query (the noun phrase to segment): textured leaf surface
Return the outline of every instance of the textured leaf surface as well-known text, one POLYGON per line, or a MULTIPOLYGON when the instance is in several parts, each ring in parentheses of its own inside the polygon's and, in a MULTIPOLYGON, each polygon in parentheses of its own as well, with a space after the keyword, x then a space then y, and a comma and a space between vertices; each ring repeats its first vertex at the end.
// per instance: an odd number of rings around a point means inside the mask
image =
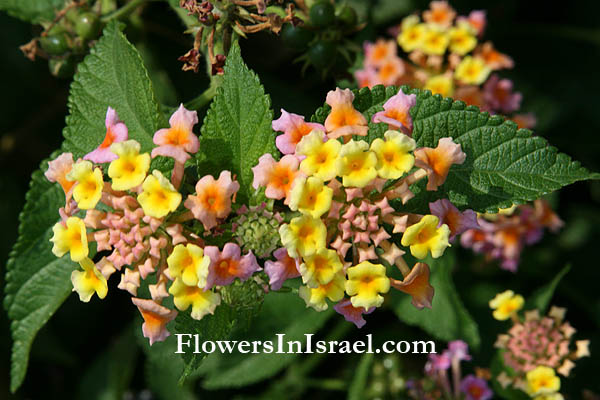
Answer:
POLYGON ((265 93, 256 74, 248 69, 242 59, 239 46, 235 43, 227 57, 223 82, 211 104, 202 126, 201 147, 198 156, 199 175, 211 174, 218 175, 221 170, 229 170, 236 174, 240 185, 238 196, 240 202, 246 202, 253 191, 251 187, 253 176, 251 169, 256 165, 260 156, 267 152, 276 154, 275 135, 271 127, 273 115, 270 98, 265 93))
MULTIPOLYGON (((20 218, 19 238, 12 252, 7 267, 7 281, 4 304, 10 318, 13 341, 11 372, 11 390, 16 390, 24 379, 31 345, 36 335, 71 292, 70 273, 77 266, 66 256, 58 260, 52 253, 49 239, 52 234, 51 228, 58 220, 58 208, 64 205, 64 195, 59 185, 48 182, 43 175, 48 163, 44 162, 41 169, 33 174, 31 188, 27 195, 25 207, 20 218)), ((120 31, 117 23, 111 23, 106 29, 103 36, 86 59, 81 64, 72 84, 69 105, 70 112, 64 134, 67 139, 63 150, 73 152, 75 157, 79 157, 95 148, 103 140, 105 132, 104 121, 107 105, 113 106, 129 127, 130 137, 139 140, 147 151, 150 147, 152 135, 158 126, 158 107, 154 99, 147 75, 137 52, 120 31)))
POLYGON ((435 294, 432 303, 432 309, 417 310, 411 303, 411 296, 395 291, 394 310, 399 319, 411 325, 416 325, 435 337, 447 341, 458 339, 464 339, 471 347, 478 348, 481 341, 477 325, 464 306, 457 292, 452 280, 452 273, 455 263, 455 257, 451 252, 447 252, 443 257, 435 260, 430 258, 425 261, 430 267, 431 271, 430 283, 435 289, 435 294))
POLYGON ((44 21, 52 21, 55 16, 55 12, 59 10, 63 7, 65 0, 0 0, 0 10, 6 11, 9 15, 31 23, 38 23, 44 21))
MULTIPOLYGON (((444 185, 435 192, 424 191, 425 182, 412 186, 417 196, 402 209, 410 211, 426 212, 428 202, 447 197, 460 208, 470 208, 480 211, 492 211, 533 200, 569 184, 586 179, 598 179, 600 175, 591 173, 577 162, 548 144, 546 140, 525 129, 518 129, 515 123, 506 120, 501 116, 491 116, 473 106, 466 106, 464 102, 431 94, 427 91, 402 87, 405 93, 417 94, 417 101, 411 112, 414 126, 413 136, 419 147, 435 147, 441 137, 452 137, 468 156, 464 164, 453 166, 444 185)), ((370 119, 374 113, 383 109, 383 103, 399 90, 392 87, 375 86, 372 90, 364 88, 356 92, 355 107, 370 119)), ((367 140, 382 136, 388 125, 371 123, 367 140)), ((313 120, 323 122, 329 111, 329 106, 324 106, 315 113, 313 120)))

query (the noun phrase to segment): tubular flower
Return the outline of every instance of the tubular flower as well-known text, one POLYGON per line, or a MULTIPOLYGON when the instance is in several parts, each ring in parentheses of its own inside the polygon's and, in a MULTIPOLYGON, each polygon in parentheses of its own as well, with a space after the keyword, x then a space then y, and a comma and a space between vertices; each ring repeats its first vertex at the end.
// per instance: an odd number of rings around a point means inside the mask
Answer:
POLYGON ((102 190, 104 185, 102 173, 99 168, 93 168, 93 164, 89 161, 79 161, 74 164, 71 171, 66 176, 67 180, 76 181, 73 191, 73 197, 79 208, 85 210, 94 208, 101 198, 102 194, 102 190))
POLYGON ((143 192, 136 197, 142 207, 145 214, 150 217, 161 218, 165 216, 170 212, 175 211, 181 202, 181 194, 177 192, 171 183, 164 177, 160 171, 154 170, 152 175, 147 176, 142 185, 143 192))
POLYGON ((319 219, 308 216, 301 216, 292 219, 290 223, 282 225, 279 230, 282 243, 287 249, 290 256, 295 257, 301 256, 306 257, 313 255, 320 249, 325 247, 327 229, 323 222, 319 219))
POLYGON ((202 222, 206 230, 210 230, 217 225, 217 219, 227 217, 231 211, 231 203, 232 197, 239 189, 239 183, 232 180, 230 171, 222 171, 216 181, 211 175, 204 176, 195 185, 196 195, 189 195, 183 205, 192 211, 194 217, 202 222))
POLYGON ((488 400, 493 397, 493 393, 484 379, 477 377, 473 375, 468 375, 460 382, 460 390, 466 395, 465 400, 488 400))
POLYGON ((437 25, 441 27, 445 28, 449 27, 452 23, 456 15, 455 10, 449 5, 447 1, 432 1, 430 4, 430 10, 423 11, 423 17, 426 22, 437 25))
POLYGON ((421 49, 423 52, 429 55, 443 55, 448 47, 449 42, 449 38, 446 32, 442 29, 437 26, 432 24, 428 24, 425 32, 421 49))
POLYGON ((404 27, 403 28, 397 39, 398 43, 402 48, 406 52, 410 52, 417 49, 421 48, 424 40, 427 29, 425 24, 417 24, 419 23, 413 25, 404 27))
POLYGON ((197 112, 186 110, 182 103, 179 108, 173 113, 169 120, 170 128, 164 128, 159 130, 154 134, 153 141, 158 147, 154 148, 152 152, 152 157, 160 156, 171 157, 182 164, 191 157, 188 153, 196 153, 199 148, 199 142, 198 138, 193 132, 193 126, 198 123, 197 112))
POLYGON ((300 163, 300 170, 307 175, 311 175, 326 181, 333 179, 338 175, 338 167, 337 160, 342 144, 337 140, 333 139, 325 140, 325 134, 320 131, 314 131, 302 138, 296 149, 296 153, 307 157, 300 163))
POLYGON ((286 112, 285 110, 281 109, 281 115, 279 119, 273 120, 272 125, 273 130, 284 132, 284 134, 276 137, 276 147, 284 154, 294 154, 297 145, 303 137, 315 130, 325 132, 325 127, 321 124, 309 122, 305 122, 304 117, 296 114, 286 112))
POLYGON ((192 319, 201 320, 206 314, 213 314, 215 309, 221 303, 221 296, 218 294, 210 290, 204 290, 196 286, 188 286, 184 284, 180 278, 176 278, 168 292, 174 296, 174 303, 177 309, 184 311, 188 309, 191 304, 192 308, 191 315, 192 319))
POLYGON ((301 286, 298 291, 299 295, 306 303, 307 307, 311 307, 317 311, 323 311, 327 309, 328 305, 326 301, 327 298, 335 303, 344 297, 344 286, 346 281, 343 273, 339 272, 326 284, 317 286, 315 289, 308 286, 301 286))
POLYGON ((399 132, 390 130, 384 133, 385 141, 380 138, 375 139, 371 144, 371 150, 377 155, 377 172, 380 178, 387 179, 397 179, 412 169, 414 162, 414 157, 410 152, 414 150, 416 146, 415 140, 399 132))
POLYGON ((379 39, 374 43, 365 42, 363 46, 364 47, 365 61, 366 64, 371 66, 378 67, 382 66, 388 59, 393 58, 397 56, 396 47, 394 41, 390 40, 379 39))
POLYGON ((71 281, 73 285, 73 291, 77 292, 81 301, 84 302, 89 302, 95 292, 101 300, 106 297, 108 291, 107 280, 100 272, 89 258, 86 257, 79 261, 80 266, 83 268, 83 271, 76 270, 71 273, 71 281))
POLYGON ((133 304, 136 305, 144 320, 142 327, 143 336, 149 339, 150 345, 151 345, 155 342, 163 342, 170 334, 165 326, 177 316, 177 311, 168 309, 152 300, 137 298, 133 297, 132 300, 133 304))
POLYGON ((112 144, 124 141, 128 139, 128 130, 126 125, 120 121, 116 112, 113 108, 108 107, 105 120, 106 132, 104 140, 99 146, 99 147, 84 156, 84 160, 88 160, 97 163, 106 163, 114 160, 118 157, 112 152, 111 147, 112 144))
POLYGON ((425 84, 424 89, 429 90, 434 94, 439 94, 444 97, 451 97, 454 92, 454 85, 452 77, 445 74, 441 75, 434 76, 428 79, 425 84))
POLYGON ((69 251, 72 261, 78 262, 87 257, 89 253, 86 229, 84 221, 77 217, 69 217, 66 221, 65 226, 60 222, 54 225, 53 230, 53 236, 50 240, 54 245, 52 251, 57 257, 61 257, 69 251))
POLYGON ((45 177, 51 182, 56 182, 60 184, 66 196, 71 189, 75 183, 74 181, 67 179, 67 176, 71 170, 73 166, 73 158, 72 153, 63 153, 52 161, 49 162, 47 171, 45 173, 45 177))
POLYGON ((417 258, 422 259, 426 257, 429 251, 434 259, 441 256, 449 245, 448 239, 450 232, 448 226, 444 224, 438 227, 439 219, 433 215, 424 215, 419 222, 407 228, 402 237, 401 242, 402 246, 410 246, 410 250, 412 255, 417 258))
POLYGON ((257 262, 256 258, 252 252, 250 252, 242 257, 240 247, 234 243, 226 243, 222 252, 215 246, 205 246, 205 253, 210 259, 210 264, 208 268, 208 275, 205 289, 209 289, 215 286, 225 286, 231 284, 237 277, 242 281, 247 280, 253 273, 261 269, 257 262))
POLYGON ((204 253, 203 249, 196 245, 190 243, 186 245, 180 244, 175 246, 172 252, 167 259, 169 275, 173 278, 180 278, 185 285, 190 286, 197 286, 201 288, 205 288, 209 270, 210 258, 204 253))
POLYGON ((508 56, 497 51, 491 42, 485 42, 481 47, 476 50, 476 56, 482 59, 486 65, 488 67, 492 70, 497 70, 507 68, 512 68, 514 64, 513 60, 508 56))
POLYGON ((372 307, 379 307, 383 302, 383 297, 379 294, 388 292, 390 287, 390 281, 386 274, 386 270, 384 266, 379 264, 373 264, 368 261, 364 261, 353 267, 348 268, 347 272, 348 276, 345 286, 345 291, 351 298, 352 305, 355 307, 362 307, 366 310, 372 307))
POLYGON ((538 367, 530 371, 526 375, 527 382, 526 391, 527 393, 532 396, 552 394, 560 390, 560 379, 555 373, 554 369, 544 366, 538 366, 538 367))
POLYGON ((112 188, 121 191, 131 189, 141 184, 144 180, 150 166, 150 155, 146 153, 139 154, 140 148, 140 144, 133 140, 129 140, 122 142, 113 144, 110 148, 113 153, 118 157, 110 163, 108 170, 108 174, 112 181, 112 188))
POLYGON ((260 156, 258 165, 252 168, 254 175, 253 184, 253 188, 266 187, 265 194, 267 198, 279 200, 285 198, 289 195, 293 182, 298 175, 299 159, 293 155, 286 155, 276 162, 272 155, 268 153, 260 156))
POLYGON ((269 284, 272 290, 279 290, 287 279, 295 278, 300 276, 298 260, 289 256, 286 248, 278 248, 273 254, 277 261, 271 261, 269 260, 265 262, 264 271, 270 277, 269 284))
POLYGON ((429 284, 430 270, 427 264, 423 263, 417 263, 403 281, 392 280, 391 285, 396 289, 408 294, 412 296, 412 303, 416 308, 421 309, 425 307, 431 308, 434 294, 434 288, 429 284))
POLYGON ((344 299, 336 304, 334 307, 334 310, 343 316, 346 320, 346 321, 354 323, 359 329, 363 327, 366 323, 365 319, 363 317, 364 314, 370 314, 375 310, 375 306, 367 310, 361 307, 354 307, 350 299, 344 299))
POLYGON ((466 158, 466 154, 461 150, 461 145, 453 142, 452 138, 447 137, 440 139, 436 148, 419 148, 414 151, 415 159, 415 165, 427 171, 428 179, 427 190, 434 191, 445 182, 451 166, 454 164, 463 164, 466 158))
POLYGON ((392 57, 394 58, 387 59, 379 68, 377 73, 379 82, 384 85, 393 85, 397 82, 399 78, 403 76, 405 72, 405 68, 404 63, 401 59, 397 57, 392 57))
POLYGON ((383 106, 384 110, 373 115, 372 122, 377 123, 387 123, 390 129, 400 130, 409 135, 412 131, 412 119, 409 113, 410 109, 416 104, 416 95, 412 94, 406 95, 401 89, 397 94, 389 98, 383 106))
POLYGON ((327 284, 334 278, 336 274, 342 271, 343 266, 336 251, 325 248, 320 248, 312 255, 304 258, 304 262, 300 265, 299 270, 302 276, 303 283, 312 288, 327 284))
POLYGON ((354 141, 352 138, 349 142, 342 146, 340 153, 340 157, 338 160, 338 168, 339 172, 342 177, 342 182, 345 187, 354 187, 363 188, 374 179, 378 176, 376 168, 377 162, 377 156, 373 152, 368 150, 368 144, 364 141, 354 141))
POLYGON ((301 177, 296 179, 290 195, 290 202, 289 206, 291 210, 300 212, 306 215, 310 215, 314 218, 318 218, 329 210, 332 202, 333 190, 329 187, 325 186, 322 180, 316 177, 305 178, 301 177))
POLYGON ((450 29, 449 33, 450 43, 449 47, 452 52, 462 56, 470 52, 475 48, 477 44, 477 40, 473 31, 473 30, 469 24, 465 24, 463 23, 454 28, 450 29))
POLYGON ((479 85, 485 81, 490 74, 491 70, 481 58, 469 56, 466 56, 457 67, 455 71, 455 78, 463 83, 468 84, 479 85))
POLYGON ((452 241, 456 236, 461 234, 470 229, 478 229, 479 225, 477 221, 477 214, 472 210, 466 210, 462 213, 447 199, 441 199, 428 204, 431 212, 431 213, 439 218, 441 224, 445 224, 449 226, 450 232, 449 240, 452 241))
POLYGON ((508 319, 522 308, 524 304, 524 300, 522 296, 515 294, 512 290, 508 290, 498 294, 489 302, 489 306, 494 310, 493 315, 495 319, 500 320, 506 320, 508 319))
POLYGON ((368 130, 367 121, 363 115, 355 109, 352 103, 354 99, 354 95, 349 88, 344 90, 338 88, 334 91, 330 91, 327 95, 326 102, 332 109, 325 121, 325 128, 330 139, 336 139, 340 137, 344 137, 354 135, 365 136, 368 130))

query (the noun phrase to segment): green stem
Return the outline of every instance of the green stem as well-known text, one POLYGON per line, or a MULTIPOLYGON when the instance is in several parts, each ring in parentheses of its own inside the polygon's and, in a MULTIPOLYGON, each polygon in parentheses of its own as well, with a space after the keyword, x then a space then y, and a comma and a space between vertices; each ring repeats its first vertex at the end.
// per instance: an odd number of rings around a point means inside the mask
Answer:
POLYGON ((306 386, 323 390, 338 391, 346 391, 349 384, 345 381, 340 379, 333 379, 329 378, 323 379, 318 379, 308 378, 303 381, 306 386))
POLYGON ((217 87, 220 86, 220 79, 217 77, 212 77, 210 85, 207 89, 198 96, 188 102, 184 105, 186 109, 193 110, 197 110, 202 108, 208 104, 214 97, 216 95, 217 87))
POLYGON ((113 19, 117 19, 127 15, 133 11, 144 3, 154 0, 132 0, 127 3, 122 7, 104 16, 100 19, 104 24, 113 19))

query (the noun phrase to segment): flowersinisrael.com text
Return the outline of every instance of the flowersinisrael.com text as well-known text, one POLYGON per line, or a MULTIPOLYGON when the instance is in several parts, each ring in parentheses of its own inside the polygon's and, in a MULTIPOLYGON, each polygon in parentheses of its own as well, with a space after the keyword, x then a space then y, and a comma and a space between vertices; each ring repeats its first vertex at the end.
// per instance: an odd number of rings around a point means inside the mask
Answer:
POLYGON ((228 340, 216 341, 200 341, 199 334, 176 334, 177 340, 177 347, 175 353, 199 353, 210 354, 216 352, 223 353, 260 354, 258 353, 295 354, 326 353, 333 354, 338 353, 342 354, 353 353, 403 353, 423 354, 436 353, 435 341, 386 341, 379 347, 373 346, 373 339, 371 334, 365 335, 366 340, 342 341, 325 341, 321 340, 315 341, 312 334, 305 334, 305 342, 297 340, 285 340, 285 334, 276 334, 277 339, 273 341, 269 340, 265 341, 228 340))

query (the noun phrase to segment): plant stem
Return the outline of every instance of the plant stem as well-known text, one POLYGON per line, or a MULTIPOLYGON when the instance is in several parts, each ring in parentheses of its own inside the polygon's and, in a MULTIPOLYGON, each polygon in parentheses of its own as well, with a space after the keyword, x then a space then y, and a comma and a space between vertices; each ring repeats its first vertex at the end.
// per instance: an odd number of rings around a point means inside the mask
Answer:
POLYGON ((128 14, 133 11, 144 3, 153 0, 132 0, 127 3, 122 7, 102 17, 101 20, 104 24, 105 23, 113 19, 117 19, 128 14))
POLYGON ((220 85, 220 79, 213 77, 212 76, 210 85, 207 89, 198 96, 188 102, 184 105, 186 109, 193 110, 197 110, 207 105, 213 98, 216 94, 217 87, 220 85))
POLYGON ((318 388, 322 390, 341 391, 347 391, 348 383, 343 380, 339 379, 334 379, 330 378, 326 379, 322 379, 306 378, 303 383, 308 387, 318 388))

